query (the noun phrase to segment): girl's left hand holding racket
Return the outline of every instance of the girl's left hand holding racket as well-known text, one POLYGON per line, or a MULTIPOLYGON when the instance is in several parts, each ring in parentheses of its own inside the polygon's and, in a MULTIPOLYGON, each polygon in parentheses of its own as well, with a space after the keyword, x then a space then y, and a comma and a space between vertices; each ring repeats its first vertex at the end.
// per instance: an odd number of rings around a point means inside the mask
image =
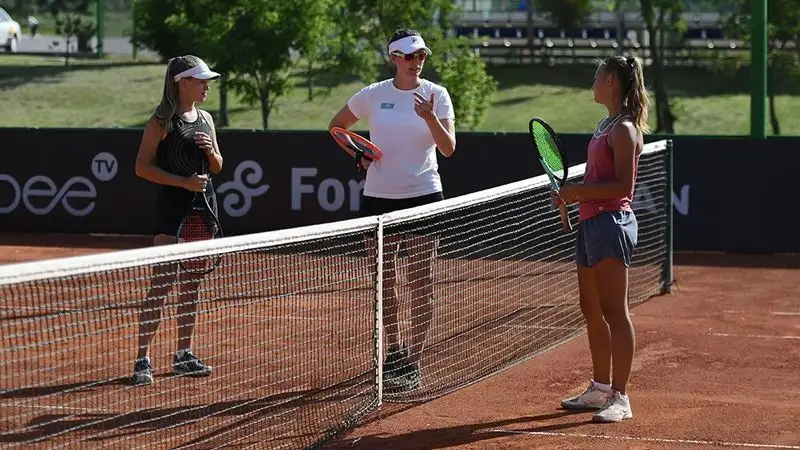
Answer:
POLYGON ((552 192, 556 198, 557 197, 559 202, 566 205, 570 205, 579 202, 579 192, 580 186, 576 184, 570 183, 566 183, 557 191, 552 192))
POLYGON ((199 175, 195 174, 187 178, 183 187, 188 190, 196 193, 199 192, 205 192, 209 181, 209 176, 204 174, 199 175))
MULTIPOLYGON (((191 242, 219 238, 223 237, 222 228, 215 210, 210 204, 206 192, 210 178, 207 174, 207 166, 204 161, 202 175, 195 174, 188 178, 186 189, 194 192, 191 209, 179 224, 176 235, 178 242, 191 242)), ((198 275, 204 275, 216 269, 221 264, 221 256, 218 255, 214 257, 180 261, 180 266, 184 271, 198 275)))

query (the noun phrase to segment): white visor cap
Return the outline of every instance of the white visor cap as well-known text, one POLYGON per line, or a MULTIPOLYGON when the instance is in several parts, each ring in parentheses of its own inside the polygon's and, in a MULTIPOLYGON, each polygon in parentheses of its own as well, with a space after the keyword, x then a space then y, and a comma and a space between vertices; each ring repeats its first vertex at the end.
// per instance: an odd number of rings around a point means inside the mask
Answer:
POLYGON ((210 69, 205 62, 201 62, 201 63, 182 72, 174 76, 174 81, 177 82, 183 78, 192 78, 204 80, 215 79, 219 78, 220 74, 216 72, 210 70, 210 69))
POLYGON ((389 44, 389 54, 399 53, 406 54, 411 54, 423 49, 429 56, 432 52, 426 45, 425 42, 421 36, 408 36, 389 44))

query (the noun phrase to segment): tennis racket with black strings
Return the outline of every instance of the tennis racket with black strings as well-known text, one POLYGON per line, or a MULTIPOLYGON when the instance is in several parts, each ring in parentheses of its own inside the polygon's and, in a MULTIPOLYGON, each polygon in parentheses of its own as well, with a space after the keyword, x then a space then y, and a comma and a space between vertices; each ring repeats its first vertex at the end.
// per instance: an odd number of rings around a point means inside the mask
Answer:
MULTIPOLYGON (((177 231, 178 242, 192 242, 219 238, 223 237, 222 228, 216 213, 209 203, 205 192, 195 192, 191 210, 182 220, 177 231)), ((208 274, 220 266, 222 258, 220 254, 210 257, 184 260, 180 261, 180 265, 183 270, 190 273, 200 275, 208 274)), ((207 161, 204 156, 201 174, 211 176, 207 161)))
MULTIPOLYGON (((552 128, 542 118, 534 117, 529 121, 529 130, 533 144, 536 150, 538 159, 549 179, 551 184, 551 188, 556 192, 564 185, 568 177, 568 167, 565 162, 566 160, 564 152, 556 135, 552 128)), ((569 233, 572 229, 572 225, 570 221, 566 205, 562 201, 558 206, 564 231, 569 233)))
POLYGON ((357 165, 360 170, 365 169, 362 159, 372 162, 379 160, 382 156, 381 150, 373 143, 369 140, 354 132, 340 127, 332 127, 329 131, 331 135, 339 146, 352 157, 356 160, 357 165))

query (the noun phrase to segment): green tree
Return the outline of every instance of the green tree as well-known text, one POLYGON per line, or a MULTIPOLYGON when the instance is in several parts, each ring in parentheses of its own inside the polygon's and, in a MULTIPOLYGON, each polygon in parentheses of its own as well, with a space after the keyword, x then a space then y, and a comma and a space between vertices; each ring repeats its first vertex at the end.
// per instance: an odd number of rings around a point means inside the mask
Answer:
POLYGON ((447 88, 452 100, 456 116, 456 125, 458 129, 473 130, 481 124, 489 108, 491 99, 497 88, 497 83, 486 71, 485 62, 473 52, 469 48, 465 40, 457 39, 448 39, 439 42, 431 59, 432 64, 442 84, 447 88))
POLYGON ((187 2, 183 0, 137 0, 134 4, 133 15, 136 31, 136 42, 132 43, 142 48, 149 48, 158 53, 163 61, 192 52, 193 42, 186 40, 187 33, 168 24, 167 19, 182 12, 182 5, 187 2))
POLYGON ((533 5, 538 11, 542 11, 555 25, 564 30, 571 30, 582 26, 590 16, 593 11, 593 7, 592 0, 533 0, 533 5))
POLYGON ((232 71, 230 55, 226 47, 228 40, 220 36, 220 30, 227 30, 231 28, 233 23, 232 11, 229 3, 212 0, 179 0, 170 14, 163 21, 163 25, 169 30, 165 35, 176 36, 181 45, 192 50, 188 50, 181 53, 197 53, 214 66, 214 69, 223 75, 219 81, 220 107, 215 121, 217 127, 225 127, 230 125, 228 110, 228 95, 229 77, 232 71))
POLYGON ((50 0, 46 7, 55 19, 56 25, 55 33, 65 38, 65 65, 69 65, 70 49, 74 39, 77 43, 78 52, 84 52, 89 50, 89 41, 96 32, 96 27, 94 23, 88 19, 89 8, 93 4, 93 0, 50 0))
POLYGON ((220 108, 215 121, 218 127, 229 126, 228 109, 228 88, 227 71, 220 65, 217 57, 220 52, 219 27, 213 22, 220 17, 218 13, 225 3, 205 0, 138 0, 134 3, 133 16, 137 30, 136 40, 133 45, 154 49, 164 61, 174 57, 187 54, 196 54, 214 66, 223 76, 219 82, 220 108), (213 11, 217 14, 208 14, 213 11))
POLYGON ((301 63, 298 54, 308 54, 312 48, 319 46, 320 33, 314 31, 324 28, 329 19, 330 0, 230 0, 230 29, 221 30, 227 56, 225 66, 230 68, 233 74, 229 84, 244 100, 253 105, 257 104, 261 107, 263 128, 267 130, 270 113, 275 109, 276 101, 293 86, 291 76, 301 63))
POLYGON ((268 128, 269 117, 278 99, 292 87, 291 76, 301 62, 299 55, 313 55, 322 59, 320 42, 331 37, 325 34, 333 0, 233 0, 222 2, 211 0, 139 0, 135 18, 140 29, 139 42, 158 51, 164 58, 187 53, 198 53, 226 75, 221 82, 221 122, 227 122, 226 91, 228 86, 248 103, 261 106, 263 129, 268 128))
POLYGON ((473 129, 481 123, 496 87, 496 81, 486 72, 484 62, 476 57, 467 39, 451 37, 448 33, 452 28, 456 5, 453 0, 409 0, 402 2, 391 0, 343 0, 341 7, 335 14, 337 48, 344 54, 349 55, 345 59, 351 68, 351 72, 367 82, 392 76, 387 51, 387 42, 398 28, 412 28, 420 32, 433 52, 430 64, 434 77, 450 91, 457 117, 456 124, 460 129, 473 129))
POLYGON ((682 11, 682 0, 640 0, 641 6, 641 12, 645 25, 646 30, 649 35, 649 48, 652 61, 651 71, 655 96, 655 110, 656 124, 654 132, 659 133, 675 133, 674 123, 678 120, 673 110, 673 105, 669 97, 664 72, 667 38, 671 31, 686 29, 686 24, 681 22, 680 16, 682 11))
MULTIPOLYGON (((796 48, 792 48, 786 45, 800 35, 800 4, 795 0, 768 0, 768 94, 770 121, 773 134, 781 135, 780 123, 775 106, 775 96, 780 90, 782 80, 800 76, 800 51, 796 48)), ((752 0, 738 0, 738 11, 731 14, 726 18, 725 27, 731 36, 751 41, 750 27, 752 0)))

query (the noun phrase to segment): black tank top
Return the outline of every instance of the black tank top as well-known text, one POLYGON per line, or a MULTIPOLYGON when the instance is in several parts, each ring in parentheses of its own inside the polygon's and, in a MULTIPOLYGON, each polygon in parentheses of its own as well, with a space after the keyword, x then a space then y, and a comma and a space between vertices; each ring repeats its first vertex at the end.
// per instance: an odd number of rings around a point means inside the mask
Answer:
MULTIPOLYGON (((193 122, 186 122, 177 115, 173 117, 171 130, 159 144, 156 153, 156 166, 172 174, 185 177, 195 174, 205 174, 211 176, 207 157, 203 151, 194 141, 195 133, 200 131, 212 136, 212 128, 198 109, 198 118, 193 122)), ((183 216, 191 209, 196 193, 183 188, 165 185, 161 185, 157 201, 157 207, 159 214, 171 216, 183 216)), ((210 205, 216 213, 216 198, 213 185, 210 181, 205 193, 210 205)))

